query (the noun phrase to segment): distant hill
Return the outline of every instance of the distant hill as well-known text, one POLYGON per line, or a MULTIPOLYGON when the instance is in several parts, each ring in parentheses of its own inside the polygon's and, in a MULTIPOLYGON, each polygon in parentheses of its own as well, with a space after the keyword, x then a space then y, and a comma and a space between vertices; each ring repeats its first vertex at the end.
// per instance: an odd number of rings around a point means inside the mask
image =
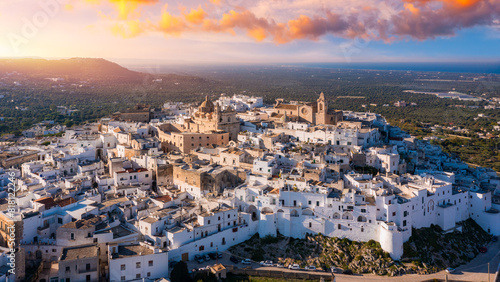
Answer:
POLYGON ((138 81, 142 79, 143 75, 142 73, 129 70, 115 63, 99 58, 74 58, 57 60, 35 59, 27 58, 25 59, 0 59, 0 73, 11 72, 17 72, 30 77, 46 78, 47 77, 62 77, 68 79, 86 80, 88 79, 102 81, 110 80, 111 81, 138 81))

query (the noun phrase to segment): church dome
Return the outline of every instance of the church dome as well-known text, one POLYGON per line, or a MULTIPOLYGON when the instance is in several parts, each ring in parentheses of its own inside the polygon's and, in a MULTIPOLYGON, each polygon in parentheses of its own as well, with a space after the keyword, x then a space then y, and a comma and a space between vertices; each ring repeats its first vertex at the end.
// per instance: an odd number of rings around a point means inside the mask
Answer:
POLYGON ((207 95, 206 98, 199 107, 199 111, 205 113, 213 112, 214 110, 214 105, 209 99, 207 95))

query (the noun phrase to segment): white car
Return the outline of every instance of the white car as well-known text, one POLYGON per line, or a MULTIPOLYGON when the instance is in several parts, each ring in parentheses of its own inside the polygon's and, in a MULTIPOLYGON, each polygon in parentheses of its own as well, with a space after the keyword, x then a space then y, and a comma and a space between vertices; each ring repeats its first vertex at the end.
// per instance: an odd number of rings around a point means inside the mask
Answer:
POLYGON ((300 270, 300 266, 297 264, 290 264, 288 268, 294 270, 300 270))
POLYGON ((272 267, 273 266, 273 262, 269 260, 265 261, 262 265, 268 267, 272 267))
POLYGON ((251 265, 252 261, 249 259, 243 259, 241 263, 245 265, 251 265))
POLYGON ((454 268, 450 267, 449 266, 446 270, 447 273, 454 273, 456 270, 454 268))
POLYGON ((312 266, 306 266, 305 269, 306 270, 312 271, 316 271, 316 267, 311 265, 312 266))

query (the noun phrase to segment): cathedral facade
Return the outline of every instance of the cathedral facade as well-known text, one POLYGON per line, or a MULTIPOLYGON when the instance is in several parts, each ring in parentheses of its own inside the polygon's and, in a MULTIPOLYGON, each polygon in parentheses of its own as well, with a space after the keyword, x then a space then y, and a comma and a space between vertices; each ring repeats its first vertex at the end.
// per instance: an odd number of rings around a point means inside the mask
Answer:
POLYGON ((307 103, 285 104, 280 100, 278 100, 274 108, 273 117, 278 119, 284 117, 292 121, 305 122, 315 125, 326 124, 330 125, 334 125, 341 121, 342 121, 343 114, 342 111, 336 110, 328 110, 328 104, 325 98, 324 93, 321 93, 319 99, 314 103, 307 103))
POLYGON ((189 131, 200 132, 223 131, 229 133, 229 140, 237 140, 240 129, 240 122, 236 115, 237 113, 229 106, 226 110, 222 110, 219 104, 215 104, 207 97, 198 108, 197 112, 193 114, 192 118, 188 121, 187 127, 191 130, 189 131))

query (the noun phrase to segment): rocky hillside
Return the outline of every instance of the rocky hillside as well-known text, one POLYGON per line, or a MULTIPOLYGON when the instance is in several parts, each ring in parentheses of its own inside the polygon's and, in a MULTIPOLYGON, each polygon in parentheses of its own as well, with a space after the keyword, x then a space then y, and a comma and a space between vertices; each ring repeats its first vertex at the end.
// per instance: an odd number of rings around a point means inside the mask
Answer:
POLYGON ((255 261, 270 260, 276 263, 282 263, 286 266, 296 263, 304 267, 310 265, 323 269, 327 269, 333 266, 343 269, 349 269, 356 273, 370 273, 393 276, 415 273, 422 274, 437 272, 450 266, 455 267, 471 260, 479 253, 479 247, 486 245, 492 238, 471 219, 458 224, 458 230, 450 233, 444 234, 438 226, 413 230, 413 236, 404 245, 404 257, 401 262, 392 260, 388 253, 383 251, 379 243, 372 240, 365 242, 351 241, 347 239, 332 238, 321 235, 311 235, 304 239, 287 238, 283 236, 259 238, 258 234, 247 241, 228 249, 230 252, 242 258, 249 258, 255 261))
POLYGON ((322 269, 328 269, 332 266, 344 269, 349 269, 356 273, 372 273, 382 275, 399 275, 407 273, 428 273, 428 270, 422 265, 418 266, 411 264, 402 264, 391 259, 389 255, 381 249, 380 244, 374 241, 364 242, 351 241, 347 239, 331 238, 321 235, 307 236, 307 239, 300 239, 286 238, 282 236, 259 238, 257 234, 249 240, 233 247, 229 251, 237 256, 250 258, 255 261, 268 260, 273 260, 273 262, 283 263, 286 267, 290 264, 297 263, 303 267, 308 265, 312 265, 322 269))
POLYGON ((417 265, 419 261, 424 265, 431 266, 438 269, 442 269, 450 266, 455 267, 465 263, 473 259, 479 252, 479 248, 487 244, 491 240, 491 236, 471 219, 465 221, 458 224, 461 228, 461 232, 457 230, 443 235, 440 226, 430 226, 432 228, 414 229, 410 240, 404 244, 404 257, 403 261, 414 261, 417 265))

